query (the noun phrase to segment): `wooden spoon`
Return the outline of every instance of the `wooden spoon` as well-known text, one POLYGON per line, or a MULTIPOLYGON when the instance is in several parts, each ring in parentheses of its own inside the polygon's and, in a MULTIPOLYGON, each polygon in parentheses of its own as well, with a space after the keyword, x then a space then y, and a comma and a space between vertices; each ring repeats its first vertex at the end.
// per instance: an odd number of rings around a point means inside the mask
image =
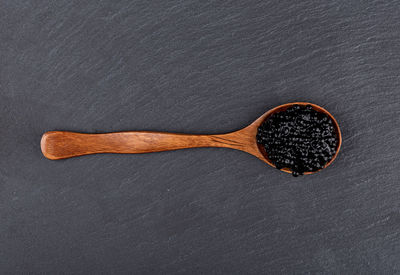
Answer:
MULTIPOLYGON (((275 167, 268 157, 264 147, 256 142, 256 136, 258 127, 273 113, 283 111, 296 104, 301 105, 310 105, 318 112, 324 113, 330 117, 334 123, 334 127, 338 138, 338 143, 335 155, 323 168, 329 166, 335 159, 338 154, 342 141, 339 125, 333 116, 323 108, 314 104, 303 102, 295 102, 278 106, 268 111, 248 126, 240 130, 231 133, 212 135, 197 135, 143 131, 121 132, 98 134, 89 134, 61 131, 52 131, 44 133, 41 140, 41 149, 43 154, 46 158, 54 160, 67 158, 84 155, 100 153, 146 153, 200 147, 224 147, 243 151, 253 155, 270 165, 275 167)), ((291 169, 283 168, 282 171, 291 173, 291 169)), ((311 174, 316 172, 307 172, 304 174, 311 174)))

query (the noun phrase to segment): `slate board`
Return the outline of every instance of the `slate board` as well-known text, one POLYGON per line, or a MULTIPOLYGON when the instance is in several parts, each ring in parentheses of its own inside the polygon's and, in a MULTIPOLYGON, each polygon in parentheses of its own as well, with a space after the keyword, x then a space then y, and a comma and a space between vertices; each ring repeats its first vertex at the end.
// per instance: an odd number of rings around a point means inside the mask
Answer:
POLYGON ((243 1, 121 1, 81 1, 5 0, 0 2, 0 268, 1 274, 72 274, 391 274, 400 272, 400 90, 400 3, 396 1, 243 1), (128 130, 151 130, 193 133, 221 133, 242 128, 271 107, 291 101, 308 101, 324 106, 339 120, 343 134, 343 146, 339 157, 331 167, 315 175, 295 178, 271 168, 255 158, 242 152, 225 149, 196 149, 140 155, 95 155, 60 161, 49 161, 41 155, 39 144, 42 133, 49 130, 65 130, 97 133, 128 130))

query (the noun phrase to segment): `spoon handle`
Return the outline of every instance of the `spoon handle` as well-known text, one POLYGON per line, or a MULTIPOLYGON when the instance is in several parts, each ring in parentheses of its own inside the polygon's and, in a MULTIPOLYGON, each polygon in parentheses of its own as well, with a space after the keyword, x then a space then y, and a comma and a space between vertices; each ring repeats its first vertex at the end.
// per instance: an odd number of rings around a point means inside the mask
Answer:
POLYGON ((62 131, 51 131, 44 134, 41 140, 41 149, 44 156, 49 159, 61 159, 84 155, 100 153, 145 153, 200 147, 223 147, 243 150, 248 144, 253 143, 254 137, 249 138, 248 135, 244 135, 241 131, 218 135, 197 135, 170 133, 140 131, 130 132, 120 132, 100 134, 90 134, 62 131))

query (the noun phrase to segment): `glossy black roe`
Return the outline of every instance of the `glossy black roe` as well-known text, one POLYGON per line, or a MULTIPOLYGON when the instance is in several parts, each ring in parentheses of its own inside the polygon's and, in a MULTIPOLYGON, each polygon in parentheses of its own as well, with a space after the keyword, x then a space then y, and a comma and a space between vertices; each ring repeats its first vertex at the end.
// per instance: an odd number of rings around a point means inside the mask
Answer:
POLYGON ((257 137, 257 142, 263 145, 271 162, 279 169, 288 168, 292 170, 292 175, 296 177, 306 172, 311 172, 316 171, 322 168, 332 159, 336 152, 336 148, 338 141, 333 122, 326 114, 318 112, 310 105, 303 106, 295 105, 286 110, 275 113, 268 118, 258 129, 257 137))

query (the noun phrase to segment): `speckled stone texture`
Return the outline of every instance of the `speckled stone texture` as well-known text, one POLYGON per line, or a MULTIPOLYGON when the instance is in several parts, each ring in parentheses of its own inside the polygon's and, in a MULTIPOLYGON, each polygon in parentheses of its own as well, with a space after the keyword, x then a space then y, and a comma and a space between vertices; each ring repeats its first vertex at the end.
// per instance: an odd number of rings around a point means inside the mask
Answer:
POLYGON ((191 1, 124 1, 120 0, 84 1, 2 0, 0 4, 0 268, 1 274, 96 274, 385 274, 400 273, 400 4, 398 0, 376 1, 290 1, 191 1), (337 119, 342 128, 343 146, 338 158, 332 166, 315 175, 296 178, 273 169, 249 154, 227 149, 196 149, 138 155, 94 155, 59 161, 46 160, 41 154, 39 144, 42 133, 49 130, 69 130, 95 133, 128 130, 153 130, 192 133, 221 133, 241 128, 272 107, 291 101, 309 101, 326 107, 337 119))

